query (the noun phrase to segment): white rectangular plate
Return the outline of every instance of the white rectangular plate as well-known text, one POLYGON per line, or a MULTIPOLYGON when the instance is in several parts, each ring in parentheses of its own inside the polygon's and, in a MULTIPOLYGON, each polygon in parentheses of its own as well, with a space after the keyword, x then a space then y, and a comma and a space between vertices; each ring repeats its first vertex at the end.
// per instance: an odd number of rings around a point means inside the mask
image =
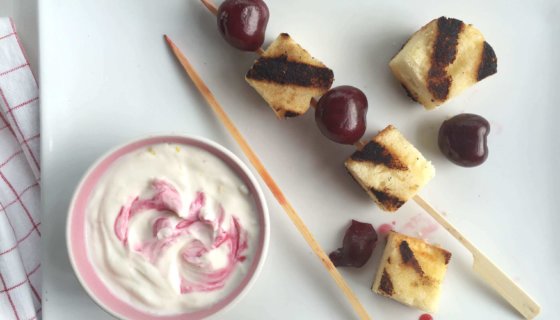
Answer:
MULTIPOLYGON (((392 122, 436 165, 436 178, 421 192, 543 306, 542 319, 554 319, 556 292, 560 284, 560 252, 556 243, 560 219, 555 205, 560 177, 557 164, 560 157, 560 116, 558 80, 560 69, 560 3, 553 0, 523 4, 519 1, 326 1, 268 0, 271 16, 267 33, 267 44, 281 32, 287 32, 311 53, 335 71, 336 85, 349 84, 363 89, 369 98, 368 137, 392 122), (443 15, 458 18, 479 28, 494 48, 499 59, 498 72, 439 109, 430 113, 408 99, 389 71, 387 63, 411 34, 429 21, 443 15), (462 112, 481 114, 492 123, 489 160, 481 167, 466 169, 451 164, 437 151, 437 130, 444 119, 462 112)), ((381 213, 346 173, 342 164, 354 148, 331 143, 318 132, 311 112, 299 118, 279 121, 243 78, 256 55, 237 51, 226 44, 217 32, 215 19, 198 1, 108 0, 44 0, 39 3, 41 58, 44 231, 44 314, 46 319, 107 319, 111 317, 95 305, 78 283, 68 261, 64 232, 68 205, 75 186, 89 165, 111 147, 143 135, 173 132, 200 135, 214 140, 242 155, 173 58, 161 38, 165 32, 181 47, 265 164, 325 250, 333 250, 341 243, 342 235, 352 218, 378 225, 395 221, 396 229, 413 235, 434 222, 413 203, 406 204, 397 214, 381 213)), ((348 303, 267 190, 272 226, 271 244, 268 259, 258 282, 242 301, 223 317, 229 319, 341 319, 355 316, 348 303)), ((518 319, 518 315, 471 273, 471 256, 441 228, 426 236, 454 253, 445 281, 440 310, 435 319, 518 319)), ((340 269, 371 315, 377 319, 417 319, 421 312, 371 293, 370 287, 384 243, 380 241, 372 259, 362 269, 340 269)))

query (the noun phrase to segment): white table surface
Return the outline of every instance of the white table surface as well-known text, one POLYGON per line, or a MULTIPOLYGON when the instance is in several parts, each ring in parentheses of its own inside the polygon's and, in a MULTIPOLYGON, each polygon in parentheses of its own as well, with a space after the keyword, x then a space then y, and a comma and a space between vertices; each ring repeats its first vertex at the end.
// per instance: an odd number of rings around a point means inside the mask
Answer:
MULTIPOLYGON (((554 244, 560 221, 555 204, 559 174, 556 163, 560 157, 559 94, 557 79, 560 49, 560 5, 554 1, 538 1, 523 6, 520 1, 480 1, 366 2, 270 1, 271 16, 267 41, 284 30, 335 71, 336 85, 351 84, 364 89, 370 101, 368 136, 392 122, 437 166, 437 176, 421 193, 443 211, 466 235, 543 305, 542 319, 555 319, 556 288, 560 285, 560 252, 554 244), (459 18, 480 28, 497 52, 500 72, 440 109, 429 113, 409 101, 389 74, 386 63, 407 37, 424 23, 443 14, 459 18), (444 118, 466 111, 484 115, 492 124, 489 161, 479 168, 465 169, 452 165, 438 153, 435 138, 439 125, 444 118)), ((297 119, 279 122, 258 95, 241 78, 255 56, 230 49, 215 31, 215 20, 195 1, 173 0, 166 1, 98 0, 71 1, 44 0, 41 7, 43 118, 44 265, 44 319, 110 319, 89 298, 73 276, 68 260, 63 236, 66 211, 72 191, 86 168, 108 148, 142 135, 158 132, 179 132, 204 135, 241 154, 165 48, 160 35, 168 33, 192 61, 326 250, 334 249, 341 240, 342 232, 351 218, 378 224, 397 220, 397 230, 419 214, 425 224, 432 221, 411 202, 394 215, 380 212, 348 177, 340 165, 353 149, 331 143, 318 134, 311 113, 297 119)), ((345 319, 354 316, 349 306, 269 193, 272 223, 271 245, 268 260, 257 284, 240 304, 223 317, 229 319, 345 319)), ((470 256, 441 229, 428 237, 454 253, 445 282, 441 308, 435 319, 515 319, 520 317, 470 272, 470 256)), ((361 269, 341 271, 371 314, 378 319, 416 319, 421 312, 374 295, 369 290, 381 251, 380 244, 368 264, 361 269)), ((37 65, 34 1, 26 0, 14 5, 0 5, 0 10, 11 9, 35 69, 37 65)))

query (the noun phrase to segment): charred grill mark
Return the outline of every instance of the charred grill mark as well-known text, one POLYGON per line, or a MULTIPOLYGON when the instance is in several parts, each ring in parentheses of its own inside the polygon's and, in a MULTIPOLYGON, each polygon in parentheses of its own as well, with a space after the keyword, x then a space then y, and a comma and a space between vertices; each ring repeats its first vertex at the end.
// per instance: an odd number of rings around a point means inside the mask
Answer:
POLYGON ((375 188, 370 188, 370 190, 381 204, 388 209, 393 211, 397 209, 403 205, 404 203, 405 202, 396 197, 386 192, 374 189, 375 188))
POLYGON ((418 102, 418 100, 417 95, 412 94, 412 92, 403 84, 400 85, 404 88, 404 89, 408 97, 412 100, 416 102, 418 102))
POLYGON ((297 85, 297 86, 329 89, 333 83, 334 77, 333 71, 326 67, 319 67, 299 62, 288 60, 288 56, 283 54, 277 57, 262 57, 257 60, 253 66, 247 73, 246 77, 249 79, 272 82, 282 85, 297 85))
POLYGON ((284 115, 284 117, 288 118, 295 117, 299 116, 301 114, 291 111, 286 111, 284 115))
POLYGON ((447 99, 452 82, 452 78, 447 74, 446 69, 455 59, 457 54, 457 49, 459 34, 463 31, 464 23, 459 20, 450 18, 440 17, 437 22, 437 34, 434 42, 433 51, 431 59, 431 66, 428 75, 427 81, 429 90, 436 99, 441 100, 447 99))
POLYGON ((449 262, 452 255, 451 253, 447 251, 442 249, 444 255, 445 261, 446 266, 449 262))
POLYGON ((404 264, 411 266, 416 272, 422 276, 424 275, 424 272, 421 267, 413 252, 410 248, 407 241, 403 240, 400 244, 399 247, 400 253, 404 264))
POLYGON ((451 18, 440 17, 438 20, 438 32, 436 41, 434 45, 434 51, 432 57, 435 59, 436 63, 446 66, 450 64, 455 60, 457 51, 458 38, 464 27, 464 23, 460 20, 451 18))
POLYGON ((390 277, 386 270, 384 268, 383 273, 380 282, 379 286, 379 290, 386 294, 390 296, 392 296, 393 292, 393 285, 390 277))
POLYGON ((402 170, 408 170, 407 166, 403 163, 390 152, 384 146, 380 144, 375 141, 369 141, 362 149, 358 150, 352 154, 351 159, 358 161, 367 161, 372 162, 376 164, 382 164, 391 169, 402 170))
POLYGON ((493 74, 497 73, 497 58, 493 49, 485 40, 483 47, 481 59, 480 64, 478 69, 477 82, 493 74))

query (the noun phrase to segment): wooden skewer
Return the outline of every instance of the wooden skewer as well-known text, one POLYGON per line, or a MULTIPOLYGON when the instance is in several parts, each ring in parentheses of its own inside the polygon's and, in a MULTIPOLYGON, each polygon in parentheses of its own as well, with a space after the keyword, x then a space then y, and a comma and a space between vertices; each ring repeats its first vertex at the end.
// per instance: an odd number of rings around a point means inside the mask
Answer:
POLYGON ((540 306, 521 288, 487 257, 474 245, 441 214, 426 201, 418 195, 412 199, 428 213, 455 238, 466 248, 470 251, 473 256, 473 271, 477 274, 496 291, 519 312, 527 319, 532 319, 540 313, 540 306))
MULTIPOLYGON (((412 199, 431 216, 467 249, 473 254, 473 271, 477 274, 506 300, 527 319, 531 319, 538 315, 540 311, 540 306, 521 288, 498 267, 467 239, 440 213, 419 195, 417 195, 412 199)), ((209 0, 200 0, 215 16, 218 10, 216 6, 209 0)), ((358 141, 355 145, 356 148, 360 149, 368 142, 358 141)), ((311 101, 311 106, 316 107, 317 101, 314 97, 311 101)), ((265 51, 260 47, 256 52, 260 55, 265 51)))
POLYGON ((217 15, 218 9, 212 2, 204 0, 201 0, 201 1, 205 6, 212 14, 217 15))
POLYGON ((288 201, 280 189, 257 156, 232 122, 209 89, 200 77, 194 68, 170 38, 165 35, 164 37, 173 52, 197 88, 220 120, 241 148, 243 152, 260 175, 286 213, 313 251, 319 258, 333 279, 346 296, 360 319, 370 319, 370 317, 365 309, 327 255, 322 249, 293 207, 288 201))

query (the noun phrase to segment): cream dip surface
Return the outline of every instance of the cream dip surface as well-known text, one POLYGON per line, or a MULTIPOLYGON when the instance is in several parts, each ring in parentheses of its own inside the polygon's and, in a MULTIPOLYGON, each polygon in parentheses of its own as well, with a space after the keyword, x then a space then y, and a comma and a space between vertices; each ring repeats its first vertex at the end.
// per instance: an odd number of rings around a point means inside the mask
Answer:
POLYGON ((241 179, 220 159, 208 152, 195 147, 173 144, 157 144, 133 152, 118 159, 99 180, 92 194, 86 210, 86 241, 88 256, 100 278, 114 294, 139 310, 158 315, 174 314, 198 310, 211 306, 224 298, 241 283, 253 260, 259 235, 259 222, 254 201, 241 179))

